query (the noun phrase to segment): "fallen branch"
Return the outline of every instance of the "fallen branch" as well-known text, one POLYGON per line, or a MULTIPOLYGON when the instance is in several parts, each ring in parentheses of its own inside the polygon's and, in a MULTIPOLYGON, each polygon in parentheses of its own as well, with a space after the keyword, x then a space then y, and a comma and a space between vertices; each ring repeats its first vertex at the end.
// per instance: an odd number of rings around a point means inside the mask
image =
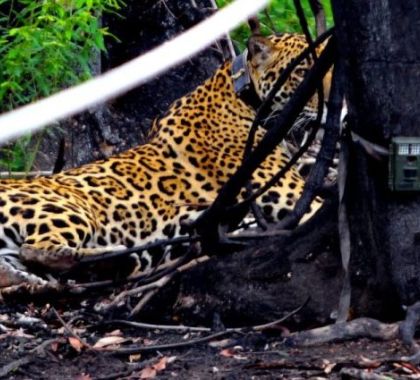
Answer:
POLYGON ((217 227, 226 211, 226 208, 232 205, 240 191, 250 178, 252 174, 285 136, 301 110, 316 90, 319 83, 333 63, 335 52, 335 41, 332 35, 325 48, 317 61, 309 72, 306 77, 296 90, 290 101, 285 106, 280 114, 277 125, 271 127, 265 134, 260 143, 244 161, 237 171, 232 175, 222 188, 213 204, 193 223, 193 227, 196 228, 199 234, 206 238, 206 242, 210 243, 217 235, 217 227))
POLYGON ((140 353, 144 352, 157 351, 161 351, 167 349, 179 348, 183 348, 198 344, 205 343, 217 338, 219 338, 229 333, 230 332, 225 331, 221 331, 202 338, 195 339, 183 342, 179 342, 159 345, 141 346, 132 347, 117 349, 101 349, 102 352, 108 352, 114 355, 131 355, 140 353))
POLYGON ((287 337, 286 342, 287 344, 299 346, 309 346, 318 345, 335 341, 339 341, 350 340, 363 337, 384 340, 389 340, 398 338, 399 334, 399 329, 400 323, 396 323, 386 324, 370 318, 359 318, 348 322, 344 322, 300 332, 296 332, 287 337))
MULTIPOLYGON (((168 331, 193 332, 210 332, 213 330, 211 328, 203 327, 198 327, 179 325, 167 325, 155 324, 136 322, 124 320, 113 320, 105 322, 105 324, 120 324, 132 327, 147 329, 156 329, 168 331)), ((252 326, 247 326, 235 328, 228 328, 224 330, 227 333, 239 333, 251 331, 262 331, 278 325, 283 322, 287 320, 291 317, 296 314, 300 311, 306 306, 310 299, 307 299, 303 304, 294 310, 293 310, 281 318, 268 323, 252 326)))
MULTIPOLYGON (((137 287, 121 292, 110 304, 99 304, 95 307, 97 311, 105 313, 117 307, 130 297, 136 296, 141 298, 129 315, 133 316, 139 313, 147 303, 159 289, 164 287, 167 283, 171 281, 175 275, 193 267, 204 260, 208 259, 208 257, 204 257, 194 260, 193 257, 199 254, 200 248, 196 243, 190 246, 187 254, 176 261, 172 266, 166 267, 161 271, 152 271, 152 275, 143 280, 144 274, 126 279, 130 282, 140 279, 143 279, 136 284, 143 284, 137 287), (147 294, 143 295, 146 290, 147 294)), ((88 283, 85 287, 93 285, 88 283)), ((79 284, 78 286, 84 286, 79 284)))

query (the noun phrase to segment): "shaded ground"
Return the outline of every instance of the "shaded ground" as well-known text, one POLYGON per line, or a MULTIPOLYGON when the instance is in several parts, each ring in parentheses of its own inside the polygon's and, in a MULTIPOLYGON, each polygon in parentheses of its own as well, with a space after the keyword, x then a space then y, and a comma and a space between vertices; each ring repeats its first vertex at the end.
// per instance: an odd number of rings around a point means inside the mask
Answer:
POLYGON ((301 379, 305 378, 322 379, 362 378, 373 379, 405 379, 420 378, 420 370, 396 358, 407 353, 398 341, 381 342, 362 339, 356 341, 337 343, 308 348, 286 347, 281 336, 286 330, 283 326, 260 333, 186 332, 165 331, 157 328, 136 328, 118 323, 110 323, 84 306, 71 312, 57 306, 57 310, 49 306, 37 307, 30 306, 26 307, 19 306, 15 308, 0 307, 0 377, 11 379, 77 379, 81 380, 100 379, 178 378, 183 379, 301 379), (206 342, 191 344, 186 343, 211 335, 218 335, 206 342), (167 349, 163 345, 183 343, 184 347, 167 349), (352 372, 355 376, 346 376, 344 372, 352 372), (380 377, 366 377, 374 374, 380 377), (131 353, 126 350, 134 347, 131 353))

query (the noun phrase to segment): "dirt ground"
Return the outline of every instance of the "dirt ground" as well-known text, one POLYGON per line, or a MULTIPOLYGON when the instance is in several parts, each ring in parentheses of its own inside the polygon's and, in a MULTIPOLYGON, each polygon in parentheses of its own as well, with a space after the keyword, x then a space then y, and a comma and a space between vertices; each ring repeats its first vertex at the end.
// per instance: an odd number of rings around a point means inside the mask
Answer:
POLYGON ((79 308, 44 305, 31 305, 0 306, 0 378, 15 379, 70 379, 74 380, 137 379, 267 379, 416 379, 420 378, 420 369, 399 359, 407 353, 399 341, 380 342, 362 339, 313 347, 288 347, 282 335, 288 332, 284 325, 261 332, 228 333, 224 331, 199 332, 166 330, 164 326, 144 328, 128 326, 126 322, 118 322, 102 317, 85 306, 79 308))

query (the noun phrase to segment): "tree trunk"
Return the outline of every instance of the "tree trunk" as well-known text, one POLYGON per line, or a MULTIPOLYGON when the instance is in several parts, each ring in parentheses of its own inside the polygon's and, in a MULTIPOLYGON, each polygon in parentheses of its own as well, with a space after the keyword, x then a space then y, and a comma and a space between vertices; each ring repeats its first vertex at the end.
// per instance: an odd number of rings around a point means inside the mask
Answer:
MULTIPOLYGON (((73 167, 123 151, 146 141, 146 135, 154 118, 167 110, 173 101, 192 90, 211 75, 227 56, 225 50, 216 45, 209 48, 151 81, 117 99, 108 102, 100 108, 94 109, 61 124, 61 131, 55 130, 45 136, 37 160, 38 167, 47 169, 53 166, 60 138, 64 137, 66 142, 65 159, 67 167, 73 167)), ((126 62, 174 37, 209 15, 214 11, 210 0, 191 1, 173 0, 160 1, 156 0, 142 1, 126 0, 118 15, 103 15, 103 23, 118 40, 109 38, 107 42, 107 53, 102 58, 102 67, 105 71, 126 62)))
MULTIPOLYGON (((392 136, 420 136, 420 100, 418 93, 420 82, 420 51, 417 47, 420 40, 420 3, 416 0, 399 1, 333 0, 333 8, 340 51, 346 63, 346 95, 349 108, 349 126, 356 133, 370 141, 387 147, 392 136)), ((398 312, 400 303, 409 304, 419 299, 420 293, 420 257, 417 252, 420 228, 420 195, 416 193, 393 193, 387 189, 387 160, 375 160, 359 147, 353 144, 350 151, 347 191, 347 203, 349 213, 352 249, 351 269, 353 285, 362 290, 368 303, 376 302, 378 309, 384 308, 398 312)), ((362 301, 358 306, 362 312, 364 306, 362 301)))

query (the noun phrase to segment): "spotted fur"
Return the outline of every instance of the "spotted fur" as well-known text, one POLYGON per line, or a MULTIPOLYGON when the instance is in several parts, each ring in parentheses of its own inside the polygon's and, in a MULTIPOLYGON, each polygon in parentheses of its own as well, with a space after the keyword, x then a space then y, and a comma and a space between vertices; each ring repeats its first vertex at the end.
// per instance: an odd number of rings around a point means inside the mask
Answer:
MULTIPOLYGON (((21 284, 42 285, 44 280, 26 271, 24 264, 34 262, 52 270, 68 269, 75 265, 81 257, 125 247, 131 247, 164 238, 171 238, 184 234, 182 222, 195 219, 216 197, 221 187, 240 165, 248 132, 256 113, 234 93, 231 75, 231 63, 227 62, 209 79, 189 94, 176 101, 165 114, 154 121, 150 141, 111 158, 47 177, 25 180, 0 180, 0 288, 21 284)), ((258 96, 264 98, 283 68, 306 47, 304 37, 297 35, 285 34, 268 38, 256 37, 249 42, 249 68, 258 96)), ((302 191, 304 182, 296 170, 292 169, 277 184, 258 200, 257 204, 270 222, 280 219, 291 210, 302 191)), ((255 172, 252 181, 254 189, 263 186, 288 160, 288 154, 279 146, 255 172)), ((276 96, 276 107, 282 107, 301 81, 312 62, 308 60, 299 66, 276 96)), ((140 271, 155 264, 158 260, 149 252, 142 255, 140 271)), ((305 113, 313 119, 318 99, 314 97, 306 107, 305 113)), ((308 218, 322 203, 316 199, 308 218)), ((262 138, 264 132, 261 128, 257 134, 257 142, 262 138)))

